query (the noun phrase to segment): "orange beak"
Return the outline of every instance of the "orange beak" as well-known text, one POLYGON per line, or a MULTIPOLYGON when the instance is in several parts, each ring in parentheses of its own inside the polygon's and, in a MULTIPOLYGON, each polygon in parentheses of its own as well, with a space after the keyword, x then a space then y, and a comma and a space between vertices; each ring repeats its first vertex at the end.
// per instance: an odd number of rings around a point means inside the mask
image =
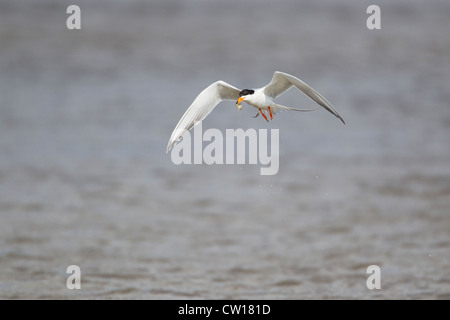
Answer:
POLYGON ((240 104, 245 98, 246 97, 239 97, 236 104, 240 104))

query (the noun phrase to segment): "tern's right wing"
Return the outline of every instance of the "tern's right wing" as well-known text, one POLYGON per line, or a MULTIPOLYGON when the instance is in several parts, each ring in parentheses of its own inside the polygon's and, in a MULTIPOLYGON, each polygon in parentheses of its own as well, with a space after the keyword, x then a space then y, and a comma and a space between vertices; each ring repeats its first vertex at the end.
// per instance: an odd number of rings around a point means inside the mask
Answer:
POLYGON ((166 153, 178 142, 184 133, 192 128, 199 122, 206 118, 213 109, 223 100, 238 100, 240 90, 223 81, 217 81, 206 88, 199 94, 184 114, 176 126, 169 140, 166 153))

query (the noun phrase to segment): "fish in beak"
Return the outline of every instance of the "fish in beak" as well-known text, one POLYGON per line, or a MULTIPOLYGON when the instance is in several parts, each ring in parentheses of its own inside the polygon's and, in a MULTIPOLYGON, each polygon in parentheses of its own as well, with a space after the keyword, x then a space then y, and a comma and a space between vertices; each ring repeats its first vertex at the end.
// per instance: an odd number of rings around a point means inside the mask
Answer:
POLYGON ((243 107, 241 103, 245 98, 246 97, 239 97, 236 103, 236 107, 240 110, 242 110, 243 107))

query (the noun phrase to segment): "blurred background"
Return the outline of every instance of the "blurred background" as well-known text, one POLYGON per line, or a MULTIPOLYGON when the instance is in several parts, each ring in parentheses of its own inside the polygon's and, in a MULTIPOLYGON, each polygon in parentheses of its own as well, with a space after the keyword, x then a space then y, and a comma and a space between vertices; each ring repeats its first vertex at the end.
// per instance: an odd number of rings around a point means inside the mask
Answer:
MULTIPOLYGON (((0 298, 70 298, 183 299, 187 298, 284 299, 450 299, 450 85, 450 2, 443 0, 421 1, 313 1, 175 1, 120 1, 2 0, 0 10, 0 298), (222 103, 203 123, 203 128, 280 129, 280 169, 276 176, 260 176, 260 165, 174 165, 165 149, 173 127, 200 91, 219 78, 240 88, 259 87, 269 82, 275 69, 298 76, 325 96, 346 120, 345 126, 325 110, 308 113, 280 113, 268 124, 248 106, 239 112, 232 102, 222 103), (81 290, 66 289, 66 268, 74 263, 82 268, 81 290), (366 268, 374 263, 382 268, 381 290, 366 289, 366 268), (381 6, 381 30, 366 29, 367 9, 372 3, 381 6), (81 7, 81 30, 66 29, 67 9, 72 3, 81 7)), ((313 101, 293 89, 278 100, 283 105, 306 108, 316 107, 313 101)))

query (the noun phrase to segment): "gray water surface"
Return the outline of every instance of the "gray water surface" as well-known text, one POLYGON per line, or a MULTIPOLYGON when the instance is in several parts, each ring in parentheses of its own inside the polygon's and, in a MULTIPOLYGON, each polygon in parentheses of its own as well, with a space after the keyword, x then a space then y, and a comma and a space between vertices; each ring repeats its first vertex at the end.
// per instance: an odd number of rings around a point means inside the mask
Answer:
MULTIPOLYGON (((66 30, 68 1, 3 1, 0 8, 0 298, 120 299, 450 299, 450 68, 450 3, 446 1, 378 1, 382 11, 382 30, 369 31, 366 27, 368 1, 320 1, 224 1, 77 1, 82 11, 82 30, 66 30), (346 121, 345 126, 324 110, 307 113, 280 113, 268 124, 249 106, 238 112, 233 103, 222 103, 203 123, 203 128, 280 129, 280 170, 275 176, 260 176, 259 165, 174 165, 165 149, 173 127, 199 92, 219 78, 241 88, 265 86, 276 69, 302 78, 330 100, 346 121), (74 263, 82 269, 82 290, 66 289, 66 268, 74 263), (382 290, 368 290, 366 268, 374 263, 382 269, 382 290)), ((281 104, 305 108, 315 107, 314 102, 294 90, 279 98, 281 104)))

